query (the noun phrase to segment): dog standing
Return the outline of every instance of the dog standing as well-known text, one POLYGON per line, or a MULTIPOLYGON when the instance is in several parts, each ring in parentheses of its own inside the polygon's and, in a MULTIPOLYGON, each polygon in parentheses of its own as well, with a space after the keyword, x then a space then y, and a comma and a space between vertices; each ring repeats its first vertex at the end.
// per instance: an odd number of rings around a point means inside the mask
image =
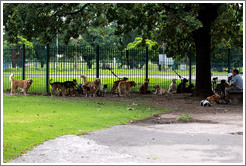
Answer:
POLYGON ((128 95, 129 97, 129 94, 131 87, 135 86, 134 87, 137 85, 134 81, 121 81, 118 86, 119 90, 119 94, 121 97, 124 93, 126 97, 128 95))
POLYGON ((85 75, 81 75, 81 77, 83 80, 83 89, 84 89, 86 93, 86 97, 88 97, 90 91, 90 93, 94 98, 96 94, 99 89, 100 89, 101 85, 101 80, 98 78, 97 78, 93 81, 88 81, 85 75))
POLYGON ((118 86, 121 81, 126 81, 129 79, 127 77, 123 77, 123 79, 122 80, 118 80, 113 83, 113 86, 111 90, 111 92, 114 96, 116 94, 116 90, 118 86))
POLYGON ((66 90, 65 86, 63 82, 58 82, 50 83, 51 80, 52 82, 52 78, 49 82, 49 83, 51 86, 52 87, 51 96, 54 96, 54 91, 55 93, 56 89, 61 89, 62 96, 65 97, 65 90, 66 90))
POLYGON ((13 91, 15 95, 17 89, 19 88, 17 87, 22 88, 24 94, 26 97, 28 89, 30 88, 33 82, 33 80, 29 78, 30 79, 24 80, 15 80, 13 79, 14 73, 12 73, 9 77, 10 82, 11 80, 11 90, 10 94, 13 95, 13 91))
POLYGON ((169 87, 168 92, 172 93, 176 93, 176 83, 177 79, 172 79, 172 82, 169 87))

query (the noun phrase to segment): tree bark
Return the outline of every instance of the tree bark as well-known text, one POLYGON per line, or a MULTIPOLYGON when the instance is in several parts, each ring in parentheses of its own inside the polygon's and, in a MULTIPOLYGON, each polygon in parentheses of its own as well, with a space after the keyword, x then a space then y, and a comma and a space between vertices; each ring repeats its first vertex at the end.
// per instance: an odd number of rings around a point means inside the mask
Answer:
POLYGON ((219 6, 219 4, 208 4, 202 3, 204 4, 199 4, 200 8, 198 14, 198 19, 202 22, 203 26, 192 32, 194 41, 195 42, 196 52, 196 95, 199 96, 208 96, 212 94, 211 85, 211 75, 210 56, 211 36, 211 23, 218 17, 218 13, 217 13, 219 6))
POLYGON ((196 51, 196 95, 201 96, 207 96, 211 94, 212 93, 211 86, 211 75, 210 56, 210 42, 211 38, 210 33, 210 27, 204 27, 197 29, 193 34, 195 43, 196 51))

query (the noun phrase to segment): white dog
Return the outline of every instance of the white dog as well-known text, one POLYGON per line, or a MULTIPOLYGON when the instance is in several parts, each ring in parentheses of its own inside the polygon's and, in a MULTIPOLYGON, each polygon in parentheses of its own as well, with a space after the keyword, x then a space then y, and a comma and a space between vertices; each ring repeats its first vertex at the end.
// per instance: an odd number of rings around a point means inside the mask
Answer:
POLYGON ((176 93, 176 80, 178 79, 172 79, 172 82, 169 87, 168 92, 172 93, 176 93))

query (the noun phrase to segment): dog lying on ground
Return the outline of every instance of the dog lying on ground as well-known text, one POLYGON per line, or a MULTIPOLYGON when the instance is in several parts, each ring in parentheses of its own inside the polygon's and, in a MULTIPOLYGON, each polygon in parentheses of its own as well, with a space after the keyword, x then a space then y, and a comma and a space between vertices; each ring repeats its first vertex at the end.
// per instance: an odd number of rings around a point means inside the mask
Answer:
POLYGON ((26 97, 28 89, 30 88, 33 82, 33 80, 29 78, 30 79, 24 80, 15 80, 13 79, 14 73, 12 73, 9 77, 10 82, 11 80, 11 90, 10 94, 13 95, 13 93, 15 94, 17 89, 19 88, 17 87, 22 88, 24 94, 26 97))
POLYGON ((156 84, 156 85, 152 87, 156 89, 155 90, 154 94, 159 95, 166 95, 166 97, 171 96, 171 98, 173 98, 173 94, 172 93, 167 91, 160 86, 161 85, 156 84))
POLYGON ((167 94, 167 91, 163 89, 162 88, 162 87, 157 84, 154 86, 152 87, 156 89, 155 90, 154 94, 163 95, 167 94))
POLYGON ((10 90, 11 96, 13 91, 14 91, 14 94, 18 88, 18 87, 22 89, 22 91, 24 94, 25 95, 27 94, 27 90, 29 89, 33 82, 33 81, 32 79, 22 80, 15 80, 13 79, 14 73, 12 73, 9 77, 10 82, 11 80, 11 92, 10 90))
POLYGON ((116 94, 116 90, 118 86, 121 81, 126 81, 129 79, 127 77, 123 77, 123 79, 122 80, 118 80, 113 83, 113 86, 111 90, 111 92, 114 96, 116 94))
POLYGON ((134 81, 120 81, 118 86, 119 92, 119 96, 125 95, 126 97, 128 95, 129 97, 129 94, 131 87, 135 86, 134 87, 137 85, 134 81))
POLYGON ((143 84, 142 85, 139 89, 139 94, 150 94, 150 90, 149 92, 148 89, 149 79, 146 79, 145 83, 143 84))
POLYGON ((49 84, 50 84, 52 88, 51 92, 51 96, 54 96, 54 91, 55 93, 56 89, 60 89, 61 91, 62 96, 65 97, 65 90, 66 90, 65 86, 63 82, 58 82, 50 83, 51 80, 52 82, 52 78, 49 82, 49 84))
POLYGON ((168 92, 172 93, 176 93, 176 83, 177 79, 172 79, 172 82, 169 87, 168 92))
POLYGON ((214 95, 207 97, 206 100, 210 102, 212 104, 220 103, 220 99, 221 99, 219 95, 218 94, 214 94, 214 95))
POLYGON ((97 78, 93 81, 88 81, 85 75, 81 75, 81 77, 83 80, 83 86, 82 86, 86 93, 86 96, 87 98, 90 92, 91 96, 95 97, 96 94, 99 89, 100 89, 101 85, 101 80, 98 78, 97 78))

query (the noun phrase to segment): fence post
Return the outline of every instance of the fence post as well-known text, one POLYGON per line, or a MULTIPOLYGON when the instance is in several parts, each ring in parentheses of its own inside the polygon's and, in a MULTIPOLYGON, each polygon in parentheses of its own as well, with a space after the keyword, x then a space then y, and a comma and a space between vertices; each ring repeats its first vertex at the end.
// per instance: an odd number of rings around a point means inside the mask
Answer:
POLYGON ((46 46, 46 92, 48 95, 49 91, 49 57, 50 59, 49 54, 49 43, 47 43, 46 46))
POLYGON ((189 58, 189 84, 191 84, 191 79, 192 75, 191 71, 192 73, 192 49, 190 45, 189 58))
POLYGON ((97 45, 96 48, 96 78, 99 78, 99 45, 97 45))
POLYGON ((25 80, 25 44, 23 44, 23 48, 22 52, 23 50, 22 55, 22 79, 25 80))
POLYGON ((228 51, 228 73, 232 72, 230 70, 230 52, 231 48, 229 46, 228 51))
POLYGON ((146 47, 146 79, 148 79, 148 59, 149 61, 148 54, 148 47, 146 47))

